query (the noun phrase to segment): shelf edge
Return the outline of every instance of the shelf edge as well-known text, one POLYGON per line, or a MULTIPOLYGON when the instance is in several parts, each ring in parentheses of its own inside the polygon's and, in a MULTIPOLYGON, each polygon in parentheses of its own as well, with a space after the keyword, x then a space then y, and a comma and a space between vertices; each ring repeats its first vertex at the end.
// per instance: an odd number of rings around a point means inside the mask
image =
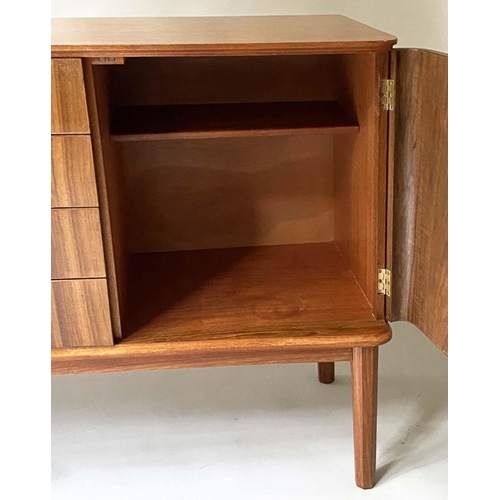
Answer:
POLYGON ((88 373, 195 367, 226 366, 311 362, 347 361, 351 360, 351 350, 355 347, 369 347, 381 345, 389 341, 392 335, 390 326, 383 320, 357 320, 331 323, 330 327, 314 325, 297 328, 291 327, 289 336, 272 336, 268 330, 252 329, 248 336, 232 337, 174 342, 135 342, 129 338, 112 347, 96 347, 57 349, 52 351, 52 374, 88 373))

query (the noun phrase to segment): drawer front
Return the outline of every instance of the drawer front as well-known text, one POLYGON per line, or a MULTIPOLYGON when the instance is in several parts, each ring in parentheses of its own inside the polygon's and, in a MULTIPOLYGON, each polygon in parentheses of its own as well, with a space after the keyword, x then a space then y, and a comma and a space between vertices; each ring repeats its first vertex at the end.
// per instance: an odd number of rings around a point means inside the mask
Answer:
POLYGON ((90 132, 84 83, 82 63, 81 59, 51 59, 51 88, 52 134, 76 134, 81 133, 85 134, 90 132))
POLYGON ((52 209, 51 219, 52 225, 52 279, 97 278, 106 276, 99 212, 98 208, 76 208, 74 209, 52 209))
POLYGON ((53 135, 51 139, 52 166, 51 187, 51 207, 98 207, 98 202, 95 175, 90 136, 77 135, 71 136, 59 136, 53 135))
POLYGON ((106 279, 93 279, 91 280, 77 280, 53 281, 51 285, 52 315, 51 319, 52 329, 52 348, 87 346, 106 346, 113 345, 113 341, 110 317, 106 279))

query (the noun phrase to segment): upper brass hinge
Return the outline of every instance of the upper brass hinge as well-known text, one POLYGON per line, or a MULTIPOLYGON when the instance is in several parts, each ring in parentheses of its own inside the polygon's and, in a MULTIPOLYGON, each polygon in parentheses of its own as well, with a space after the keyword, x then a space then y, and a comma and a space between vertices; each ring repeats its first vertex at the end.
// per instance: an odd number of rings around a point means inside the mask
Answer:
POLYGON ((382 79, 381 84, 381 106, 383 110, 387 110, 389 111, 394 110, 395 102, 395 84, 394 80, 390 79, 382 79))
POLYGON ((390 297, 391 293, 391 271, 387 269, 378 269, 378 294, 386 295, 390 297))

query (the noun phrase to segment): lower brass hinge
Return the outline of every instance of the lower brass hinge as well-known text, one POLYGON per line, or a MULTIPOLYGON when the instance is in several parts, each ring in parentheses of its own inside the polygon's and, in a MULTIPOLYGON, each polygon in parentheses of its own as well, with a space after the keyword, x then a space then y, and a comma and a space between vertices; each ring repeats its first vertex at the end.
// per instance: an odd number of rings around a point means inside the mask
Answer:
POLYGON ((378 294, 382 294, 390 297, 391 287, 391 271, 387 269, 378 269, 378 294))
POLYGON ((395 104, 395 81, 391 79, 383 79, 381 82, 381 106, 383 110, 387 110, 389 111, 394 110, 395 104))

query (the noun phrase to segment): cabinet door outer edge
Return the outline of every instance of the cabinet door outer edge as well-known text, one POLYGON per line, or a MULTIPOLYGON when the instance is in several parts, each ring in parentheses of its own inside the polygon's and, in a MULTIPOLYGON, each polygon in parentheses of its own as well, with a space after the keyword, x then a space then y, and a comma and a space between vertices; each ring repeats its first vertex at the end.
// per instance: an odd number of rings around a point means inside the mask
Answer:
POLYGON ((399 49, 392 52, 396 60, 397 81, 396 86, 396 103, 394 113, 395 140, 394 145, 394 183, 392 248, 389 243, 392 263, 391 274, 391 294, 388 316, 391 321, 403 320, 412 322, 447 354, 448 332, 448 211, 447 132, 448 124, 447 107, 447 55, 425 50, 399 49))
MULTIPOLYGON (((394 160, 395 138, 395 115, 394 111, 388 111, 387 132, 387 176, 386 187, 387 191, 386 198, 386 242, 385 267, 391 271, 393 268, 393 248, 394 196, 394 160)), ((396 53, 393 49, 389 55, 389 78, 395 81, 397 86, 396 75, 396 53)), ((391 319, 392 302, 389 297, 386 297, 385 304, 385 315, 386 319, 391 319)))

